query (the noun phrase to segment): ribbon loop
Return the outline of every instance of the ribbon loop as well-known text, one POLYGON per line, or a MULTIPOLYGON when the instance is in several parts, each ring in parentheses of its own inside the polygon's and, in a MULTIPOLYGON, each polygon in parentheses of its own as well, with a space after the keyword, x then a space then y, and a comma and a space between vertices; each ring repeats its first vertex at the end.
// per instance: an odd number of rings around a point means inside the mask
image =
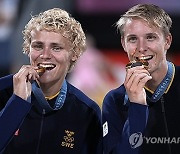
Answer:
POLYGON ((46 100, 44 95, 41 89, 38 85, 36 81, 35 80, 32 84, 32 91, 34 95, 40 106, 44 109, 45 109, 46 114, 47 112, 51 112, 55 110, 59 110, 63 105, 64 104, 67 92, 67 84, 66 80, 64 80, 61 88, 60 91, 59 95, 58 95, 54 105, 53 108, 49 105, 48 101, 46 100))

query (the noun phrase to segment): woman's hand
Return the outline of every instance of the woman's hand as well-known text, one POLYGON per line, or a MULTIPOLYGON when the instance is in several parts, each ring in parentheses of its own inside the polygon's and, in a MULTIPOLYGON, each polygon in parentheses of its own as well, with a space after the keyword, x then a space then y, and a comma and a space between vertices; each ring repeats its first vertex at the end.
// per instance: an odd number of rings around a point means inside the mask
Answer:
POLYGON ((38 79, 39 77, 39 76, 35 69, 38 69, 30 65, 23 65, 19 71, 13 76, 13 86, 14 94, 20 97, 25 100, 27 100, 27 99, 31 94, 32 89, 31 84, 32 81, 38 79))

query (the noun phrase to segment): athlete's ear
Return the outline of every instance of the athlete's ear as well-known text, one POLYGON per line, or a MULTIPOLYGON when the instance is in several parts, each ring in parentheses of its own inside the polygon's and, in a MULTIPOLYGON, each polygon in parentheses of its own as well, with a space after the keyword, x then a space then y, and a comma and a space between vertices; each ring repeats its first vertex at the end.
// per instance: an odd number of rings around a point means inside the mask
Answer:
POLYGON ((73 62, 77 61, 78 57, 78 56, 74 51, 71 59, 73 62))
POLYGON ((127 52, 125 46, 125 42, 124 37, 121 37, 121 44, 125 52, 127 52))
POLYGON ((165 38, 165 50, 168 50, 170 48, 172 41, 172 36, 170 32, 165 38))

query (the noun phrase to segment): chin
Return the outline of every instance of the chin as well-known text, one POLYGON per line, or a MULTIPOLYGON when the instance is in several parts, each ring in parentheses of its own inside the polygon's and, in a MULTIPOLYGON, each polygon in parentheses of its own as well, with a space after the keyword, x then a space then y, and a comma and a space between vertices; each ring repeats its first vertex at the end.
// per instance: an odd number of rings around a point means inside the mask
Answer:
POLYGON ((51 82, 52 78, 50 78, 46 76, 42 76, 39 78, 39 82, 42 83, 47 83, 51 82))

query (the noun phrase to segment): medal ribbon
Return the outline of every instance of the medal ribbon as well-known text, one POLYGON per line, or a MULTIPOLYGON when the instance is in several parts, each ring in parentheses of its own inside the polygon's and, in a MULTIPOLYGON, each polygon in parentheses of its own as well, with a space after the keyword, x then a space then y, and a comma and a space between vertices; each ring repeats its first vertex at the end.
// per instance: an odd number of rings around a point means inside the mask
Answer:
POLYGON ((157 102, 166 91, 170 85, 171 82, 174 76, 175 72, 174 66, 173 63, 169 62, 167 62, 168 66, 168 70, 166 75, 165 77, 159 85, 151 97, 147 96, 147 100, 148 99, 152 102, 157 102))
POLYGON ((36 99, 42 108, 45 109, 46 113, 49 112, 56 110, 59 110, 63 105, 64 104, 67 92, 67 84, 66 80, 64 80, 61 88, 60 91, 59 95, 58 95, 54 105, 53 108, 49 105, 48 101, 46 100, 44 95, 41 89, 38 85, 37 82, 33 82, 32 85, 32 91, 34 95, 36 98, 36 99))

